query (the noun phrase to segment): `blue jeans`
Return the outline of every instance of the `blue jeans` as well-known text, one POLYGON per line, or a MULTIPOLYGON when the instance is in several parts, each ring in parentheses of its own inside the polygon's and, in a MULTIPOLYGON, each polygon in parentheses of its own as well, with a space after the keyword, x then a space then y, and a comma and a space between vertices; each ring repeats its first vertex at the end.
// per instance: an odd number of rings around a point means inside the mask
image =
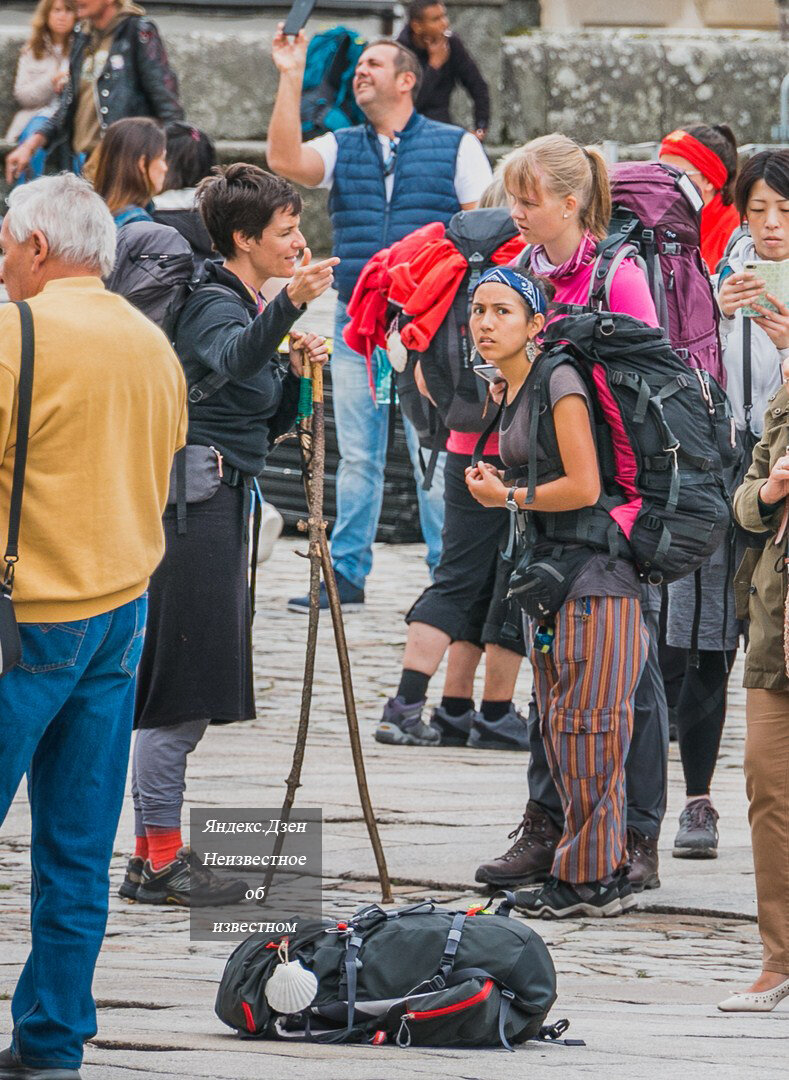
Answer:
POLYGON ((12 999, 13 1045, 25 1064, 31 1067, 77 1069, 82 1061, 84 1041, 96 1034, 96 1012, 91 990, 94 970, 106 927, 109 892, 109 866, 124 794, 132 725, 136 671, 142 650, 148 598, 144 596, 107 613, 75 622, 20 625, 24 661, 0 680, 0 825, 5 818, 23 775, 27 773, 32 822, 31 851, 31 950, 12 999))
MULTIPOLYGON (((335 318, 334 345, 331 370, 334 415, 341 458, 336 481, 337 517, 331 540, 332 559, 335 570, 357 587, 362 589, 372 566, 372 548, 382 508, 390 406, 377 404, 372 400, 365 360, 343 342, 342 331, 349 321, 345 304, 338 300, 335 318)), ((427 548, 427 562, 432 577, 440 557, 444 502, 444 484, 443 473, 446 455, 441 453, 429 492, 422 491, 423 472, 419 461, 417 434, 404 416, 405 434, 416 480, 420 523, 427 548)))

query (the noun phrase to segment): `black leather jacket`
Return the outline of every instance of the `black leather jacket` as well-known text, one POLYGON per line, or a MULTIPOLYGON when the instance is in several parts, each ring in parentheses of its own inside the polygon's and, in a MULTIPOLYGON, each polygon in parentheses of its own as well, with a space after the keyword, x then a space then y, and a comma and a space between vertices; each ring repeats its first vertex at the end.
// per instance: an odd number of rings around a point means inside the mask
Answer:
MULTIPOLYGON (((179 100, 177 78, 169 63, 166 51, 156 26, 147 18, 132 14, 117 27, 106 63, 95 85, 96 106, 102 132, 112 123, 125 117, 144 116, 167 122, 185 116, 179 100)), ((74 35, 70 58, 69 81, 62 95, 57 111, 42 127, 41 132, 50 148, 49 164, 57 169, 70 169, 72 134, 84 57, 90 40, 90 29, 80 25, 74 35)))

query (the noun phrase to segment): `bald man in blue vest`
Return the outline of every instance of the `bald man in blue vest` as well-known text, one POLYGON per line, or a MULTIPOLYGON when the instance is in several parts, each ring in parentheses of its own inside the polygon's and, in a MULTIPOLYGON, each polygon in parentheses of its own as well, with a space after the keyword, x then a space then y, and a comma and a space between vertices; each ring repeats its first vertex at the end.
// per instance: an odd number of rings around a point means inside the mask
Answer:
MULTIPOLYGON (((280 26, 271 51, 281 78, 269 126, 267 159, 271 169, 304 186, 330 189, 329 208, 334 233, 333 254, 342 259, 334 274, 338 292, 331 371, 335 420, 341 457, 337 478, 337 517, 332 536, 332 557, 344 611, 364 604, 364 585, 372 565, 372 549, 382 505, 389 407, 372 401, 364 357, 347 348, 341 335, 348 321, 346 307, 362 268, 373 255, 429 222, 446 222, 460 209, 474 209, 491 178, 490 164, 478 139, 461 128, 433 121, 415 113, 414 102, 422 76, 417 56, 397 42, 386 39, 370 43, 358 60, 353 85, 356 101, 367 123, 325 134, 305 144, 301 137, 300 104, 307 45, 305 36, 285 37, 280 26)), ((427 561, 432 572, 440 556, 443 516, 443 477, 439 468, 429 493, 421 490, 417 434, 405 420, 406 435, 415 472, 422 530, 428 548, 427 561)), ((307 597, 290 600, 289 610, 308 611, 307 597)), ((320 603, 328 606, 323 590, 320 603)))

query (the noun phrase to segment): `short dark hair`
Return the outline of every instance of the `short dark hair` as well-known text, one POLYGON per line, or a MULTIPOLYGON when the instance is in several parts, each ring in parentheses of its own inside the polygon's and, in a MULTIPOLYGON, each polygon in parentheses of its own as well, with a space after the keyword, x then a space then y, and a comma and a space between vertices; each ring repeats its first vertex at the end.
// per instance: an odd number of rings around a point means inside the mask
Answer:
POLYGON ((745 218, 748 201, 754 184, 761 179, 784 199, 789 200, 789 150, 767 150, 753 155, 742 167, 737 180, 735 191, 735 204, 741 219, 745 218))
POLYGON ((212 140, 205 132, 184 121, 172 121, 166 125, 168 173, 166 177, 164 191, 196 187, 199 182, 210 174, 216 163, 216 151, 212 140))
POLYGON ((217 166, 197 187, 196 200, 201 216, 215 248, 224 258, 232 258, 236 253, 233 234, 238 231, 248 238, 258 239, 278 209, 289 209, 294 215, 302 213, 302 199, 297 190, 285 179, 270 173, 253 164, 236 163, 226 166, 217 166))
POLYGON ((389 38, 378 38, 368 43, 365 47, 362 54, 374 46, 385 45, 395 49, 397 54, 394 63, 396 73, 411 72, 414 76, 415 80, 411 96, 416 100, 422 83, 422 67, 415 53, 400 42, 389 38))
POLYGON ((407 15, 409 24, 412 22, 421 20, 424 11, 431 7, 439 6, 446 7, 444 0, 412 0, 408 7, 408 13, 407 15))

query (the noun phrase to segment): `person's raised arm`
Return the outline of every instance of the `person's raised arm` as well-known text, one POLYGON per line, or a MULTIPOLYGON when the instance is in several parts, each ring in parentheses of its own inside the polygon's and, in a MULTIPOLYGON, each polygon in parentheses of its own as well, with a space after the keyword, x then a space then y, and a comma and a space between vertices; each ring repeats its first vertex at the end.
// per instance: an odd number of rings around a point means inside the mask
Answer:
POLYGON ((269 124, 266 156, 269 167, 275 172, 291 180, 308 187, 316 187, 323 181, 325 169, 323 159, 317 151, 302 143, 300 112, 302 85, 306 61, 307 41, 302 30, 295 38, 284 35, 281 23, 272 43, 272 57, 279 73, 279 85, 269 124))

